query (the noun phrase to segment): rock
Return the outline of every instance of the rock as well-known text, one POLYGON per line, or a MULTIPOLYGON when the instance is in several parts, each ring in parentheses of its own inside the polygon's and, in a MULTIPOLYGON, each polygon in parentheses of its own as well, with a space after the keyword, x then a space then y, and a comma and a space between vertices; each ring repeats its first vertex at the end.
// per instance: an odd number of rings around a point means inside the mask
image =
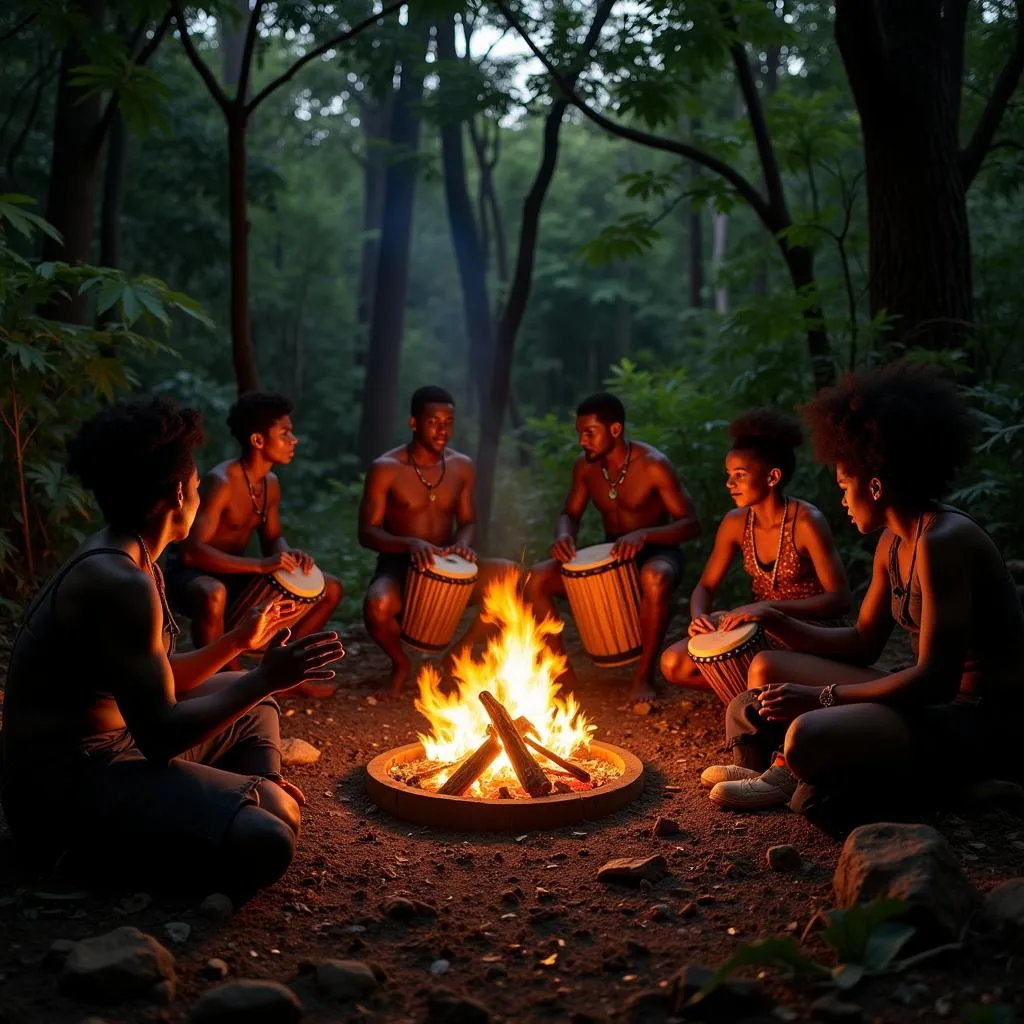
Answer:
POLYGON ((729 979, 696 1005, 690 1006, 689 1001, 714 977, 715 971, 703 965, 686 965, 674 976, 667 990, 672 994, 675 1014, 684 1018, 706 1021, 730 1021, 771 1011, 773 1004, 771 997, 755 982, 733 979, 729 979))
POLYGON ((766 861, 771 870, 779 872, 794 872, 799 871, 802 865, 802 859, 798 850, 792 845, 784 844, 769 847, 766 852, 766 861))
POLYGON ((220 922, 228 920, 233 915, 234 909, 231 899, 223 893, 214 893, 207 896, 201 903, 198 909, 200 914, 208 920, 220 922))
POLYGON ((436 988, 429 993, 427 1011, 423 1024, 489 1024, 492 1015, 485 1005, 478 1001, 469 997, 460 995, 446 988, 436 988))
POLYGON ((1002 883, 985 895, 981 911, 981 922, 992 930, 1000 933, 1009 938, 1024 939, 1024 878, 1015 878, 1002 883))
POLYGON ((833 995, 826 995, 816 1000, 810 1007, 811 1016, 813 1020, 828 1022, 853 1022, 860 1021, 863 1016, 863 1010, 859 1005, 841 1000, 833 995))
POLYGON ((182 944, 188 940, 191 932, 191 926, 184 922, 169 922, 164 925, 163 931, 166 937, 174 944, 182 944))
POLYGON ((653 834, 657 837, 666 837, 675 835, 679 833, 680 829, 678 822, 670 818, 659 817, 656 821, 653 830, 653 834))
POLYGON ((105 934, 85 939, 74 944, 65 961, 61 981, 70 993, 83 998, 113 1001, 134 998, 148 993, 165 980, 172 988, 176 981, 173 955, 154 938, 130 926, 123 926, 105 934))
POLYGON ((651 906, 648 912, 649 919, 653 921, 668 921, 673 919, 674 915, 670 905, 663 903, 659 903, 651 906))
POLYGON ((203 969, 204 976, 216 980, 220 980, 226 977, 230 972, 230 967, 222 958, 210 958, 203 969))
POLYGON ((431 963, 429 968, 429 972, 431 975, 438 976, 445 974, 450 970, 451 964, 449 960, 445 959, 438 959, 431 963))
POLYGON ((281 740, 281 757, 283 765, 313 765, 321 758, 321 751, 306 741, 298 738, 290 737, 281 740))
POLYGON ((48 969, 54 970, 58 970, 62 968, 68 956, 76 944, 74 940, 62 939, 58 939, 53 942, 43 957, 43 966, 48 969))
POLYGON ((1024 810, 1024 787, 1014 782, 996 779, 990 779, 976 784, 966 791, 964 795, 968 803, 980 809, 1001 808, 1019 814, 1024 810))
POLYGON ((915 940, 928 945, 957 940, 978 899, 946 839, 935 829, 927 825, 879 823, 859 827, 849 835, 842 849, 833 881, 837 907, 844 908, 879 898, 900 898, 911 904, 905 919, 919 930, 915 940))
POLYGON ((384 915, 396 920, 409 920, 417 916, 420 912, 416 904, 413 900, 402 897, 392 897, 385 901, 383 908, 384 915))
POLYGON ((642 716, 649 716, 653 708, 652 703, 644 701, 633 704, 632 710, 635 715, 642 716))
POLYGON ((665 989, 646 989, 632 994, 624 1003, 616 1016, 616 1020, 628 1024, 662 1024, 673 1015, 673 998, 665 989))
POLYGON ((277 982, 264 980, 241 980, 214 987, 203 994, 193 1008, 187 1019, 187 1024, 293 1024, 301 1019, 303 1012, 302 1004, 291 989, 277 982))
POLYGON ((359 999, 378 988, 378 979, 371 966, 361 961, 328 959, 317 963, 315 967, 315 982, 318 994, 322 997, 337 1001, 353 1001, 359 999))
POLYGON ((634 859, 626 858, 618 858, 607 862, 597 872, 597 879, 603 882, 623 882, 629 884, 638 884, 642 881, 656 882, 668 873, 667 861, 662 855, 656 855, 651 857, 634 859))

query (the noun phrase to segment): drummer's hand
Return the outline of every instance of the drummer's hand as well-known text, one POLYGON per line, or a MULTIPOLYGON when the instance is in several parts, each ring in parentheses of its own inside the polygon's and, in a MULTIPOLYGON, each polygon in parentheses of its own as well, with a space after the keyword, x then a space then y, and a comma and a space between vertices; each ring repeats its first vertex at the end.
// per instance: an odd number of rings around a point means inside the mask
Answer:
POLYGON ((431 567, 436 557, 443 556, 443 550, 439 547, 426 541, 416 538, 409 539, 407 551, 416 569, 423 571, 431 567))
POLYGON ((309 574, 315 564, 314 559, 310 555, 303 551, 296 549, 291 549, 288 553, 297 560, 298 566, 304 574, 309 574))
POLYGON ((269 601, 252 609, 246 614, 235 628, 233 632, 242 650, 258 650, 265 646, 280 628, 280 620, 295 611, 296 605, 295 600, 282 598, 269 601))
POLYGON ((549 552, 555 560, 562 563, 570 561, 576 556, 576 548, 575 539, 570 535, 564 534, 557 537, 549 552))
POLYGON ((293 687, 308 681, 328 681, 334 678, 335 672, 327 666, 343 658, 345 652, 336 632, 328 631, 312 634, 287 644, 291 631, 283 628, 273 636, 259 667, 253 670, 264 680, 268 694, 293 687))
POLYGON ((688 633, 690 637, 716 631, 718 627, 716 623, 716 618, 711 615, 703 615, 692 620, 688 629, 688 633))
POLYGON ((624 561, 635 558, 646 543, 646 531, 638 530, 626 534, 615 541, 611 549, 612 556, 624 561))
POLYGON ((761 689, 758 699, 760 716, 768 721, 784 723, 790 722, 802 714, 821 707, 819 696, 823 687, 812 686, 790 683, 768 685, 761 689))
POLYGON ((280 571, 289 572, 294 572, 299 565, 296 551, 281 551, 265 557, 260 562, 261 570, 265 575, 280 571))
POLYGON ((772 605, 762 602, 757 602, 737 607, 723 615, 717 627, 723 631, 734 629, 746 623, 760 623, 767 628, 777 623, 781 614, 772 605))
POLYGON ((466 546, 455 544, 446 547, 442 549, 442 554, 447 555, 451 554, 459 556, 469 562, 474 563, 478 562, 478 555, 470 548, 466 546))

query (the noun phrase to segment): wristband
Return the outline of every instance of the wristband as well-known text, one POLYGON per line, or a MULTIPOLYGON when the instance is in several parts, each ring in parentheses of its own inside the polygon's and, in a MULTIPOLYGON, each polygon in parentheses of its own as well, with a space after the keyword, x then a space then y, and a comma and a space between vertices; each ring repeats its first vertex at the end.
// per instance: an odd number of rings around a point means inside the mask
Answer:
POLYGON ((822 707, 832 707, 835 703, 833 692, 835 684, 830 684, 822 689, 819 693, 819 702, 822 707))

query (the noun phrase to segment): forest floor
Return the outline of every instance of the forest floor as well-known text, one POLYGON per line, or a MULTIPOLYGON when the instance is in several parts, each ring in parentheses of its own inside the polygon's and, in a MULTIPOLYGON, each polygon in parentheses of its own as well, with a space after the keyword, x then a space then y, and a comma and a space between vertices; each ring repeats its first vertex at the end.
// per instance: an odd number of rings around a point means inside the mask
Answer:
MULTIPOLYGON (((431 993, 443 987, 485 1004, 494 1021, 665 1020, 623 1007, 636 992, 663 987, 684 964, 720 965, 744 942, 768 935, 800 935, 817 910, 831 906, 832 875, 841 846, 789 811, 736 816, 715 810, 698 783, 700 769, 722 760, 721 707, 713 697, 681 691, 669 693, 645 716, 624 706, 625 675, 587 669, 584 657, 573 656, 582 682, 577 693, 600 738, 631 749, 646 765, 644 795, 627 809, 601 821, 522 836, 461 834, 415 827, 381 814, 364 792, 364 765, 382 750, 413 740, 423 724, 409 699, 398 705, 366 700, 384 678, 386 662, 364 634, 349 630, 340 691, 327 701, 284 698, 283 734, 308 740, 323 752, 317 765, 289 770, 308 798, 298 856, 284 879, 219 924, 200 916, 196 902, 123 892, 89 891, 17 874, 10 839, 0 820, 0 1022, 74 1024, 92 1015, 106 1022, 185 1021, 198 996, 213 985, 206 966, 212 957, 227 962, 231 978, 275 979, 291 986, 303 1001, 307 1021, 417 1022, 427 1020, 431 993), (98 935, 129 923, 163 941, 176 956, 177 994, 164 1006, 143 1001, 112 1006, 88 1005, 62 994, 46 954, 53 941, 98 935), (357 1005, 320 1002, 303 960, 358 959, 380 967, 387 980, 357 1005), (596 872, 609 858, 656 855, 667 858, 669 875, 649 888, 625 888, 596 881, 596 872), (769 870, 765 857, 768 846, 792 843, 802 854, 803 869, 789 875, 769 870), (427 902, 437 915, 396 921, 382 908, 395 895, 427 902), (659 815, 678 821, 680 833, 659 839, 652 829, 659 815), (167 922, 191 925, 187 940, 175 946, 164 935, 167 922)), ((865 982, 845 997, 861 1007, 865 1022, 1011 1020, 1010 1006, 1024 1012, 1024 973, 1009 952, 972 942, 963 951, 900 975, 865 982), (996 1003, 1006 1008, 979 1018, 969 1005, 996 1003)), ((958 810, 926 818, 945 834, 979 892, 1024 872, 1024 821, 1001 810, 958 810)), ((770 971, 762 985, 779 1005, 765 1020, 808 1020, 819 991, 787 985, 770 971)), ((821 942, 811 937, 808 948, 828 960, 821 942)), ((472 1019, 467 1006, 448 1019, 472 1019)))

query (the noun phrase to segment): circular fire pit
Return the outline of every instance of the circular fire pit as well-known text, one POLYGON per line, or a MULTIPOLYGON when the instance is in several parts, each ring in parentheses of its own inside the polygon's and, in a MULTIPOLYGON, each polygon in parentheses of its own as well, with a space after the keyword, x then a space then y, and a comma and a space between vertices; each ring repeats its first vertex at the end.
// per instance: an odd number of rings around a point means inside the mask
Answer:
POLYGON ((618 746, 592 740, 588 757, 608 761, 621 774, 597 788, 580 792, 561 793, 530 799, 492 799, 445 795, 407 785, 392 776, 392 766, 420 760, 424 753, 422 744, 416 743, 392 749, 373 759, 367 766, 367 790, 374 801, 387 812, 412 823, 460 831, 485 832, 517 832, 555 828, 601 818, 625 807, 639 796, 643 787, 643 764, 636 756, 618 746))

